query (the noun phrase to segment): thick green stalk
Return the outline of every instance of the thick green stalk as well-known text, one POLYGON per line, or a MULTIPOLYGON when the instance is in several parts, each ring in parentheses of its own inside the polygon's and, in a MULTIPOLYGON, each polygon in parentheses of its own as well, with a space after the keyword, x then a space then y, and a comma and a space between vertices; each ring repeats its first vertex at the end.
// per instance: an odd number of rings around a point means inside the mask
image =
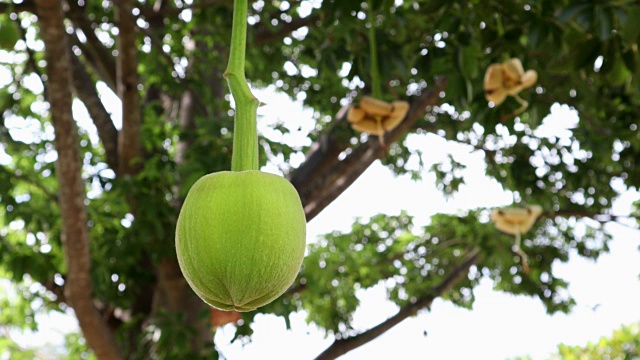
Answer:
POLYGON ((257 112, 259 102, 249 88, 245 75, 246 36, 247 28, 247 0, 234 0, 234 7, 231 43, 229 61, 224 76, 227 80, 231 93, 235 101, 235 117, 232 162, 231 171, 258 170, 258 163, 257 112))
POLYGON ((374 98, 381 99, 382 98, 382 94, 378 61, 377 45, 375 25, 375 17, 372 0, 368 0, 367 4, 368 10, 368 17, 370 22, 369 33, 370 63, 370 74, 372 82, 372 95, 374 98))

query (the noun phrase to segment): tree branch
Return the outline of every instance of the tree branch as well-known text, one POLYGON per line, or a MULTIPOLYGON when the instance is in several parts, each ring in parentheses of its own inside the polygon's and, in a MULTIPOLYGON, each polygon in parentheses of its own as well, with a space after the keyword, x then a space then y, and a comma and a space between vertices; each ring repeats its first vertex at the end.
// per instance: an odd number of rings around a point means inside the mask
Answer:
POLYGON ((116 65, 110 50, 106 48, 102 42, 98 38, 93 30, 92 23, 86 16, 82 7, 75 1, 68 1, 69 10, 68 17, 78 29, 80 29, 86 38, 86 42, 77 44, 81 49, 85 57, 97 76, 109 86, 112 91, 117 92, 116 79, 116 65))
POLYGON ((71 73, 69 54, 69 46, 65 29, 61 0, 36 0, 37 11, 40 27, 40 34, 45 44, 45 59, 47 63, 48 89, 47 97, 50 104, 50 115, 55 131, 55 145, 58 156, 56 163, 56 173, 60 187, 59 202, 62 221, 62 241, 68 271, 67 275, 66 296, 75 312, 86 340, 99 359, 122 359, 114 338, 94 305, 92 296, 93 288, 90 269, 89 234, 87 226, 88 218, 87 210, 84 204, 85 196, 85 184, 81 177, 82 165, 76 124, 72 116, 72 99, 70 91, 71 73))
MULTIPOLYGON (((339 160, 339 154, 349 147, 349 138, 344 136, 345 127, 348 126, 345 120, 346 111, 342 111, 336 116, 337 120, 313 146, 307 155, 306 160, 290 177, 290 181, 297 189, 300 195, 308 222, 312 219, 349 187, 374 161, 383 157, 386 153, 386 148, 382 146, 376 137, 370 137, 368 141, 355 148, 352 153, 342 160, 339 160)), ((446 88, 447 83, 446 78, 439 78, 434 85, 412 101, 410 109, 402 123, 392 131, 385 135, 385 144, 391 144, 399 139, 412 128, 415 123, 424 116, 426 106, 436 105, 440 100, 439 94, 446 88)))
POLYGON ((402 307, 398 313, 380 324, 358 335, 351 337, 337 340, 317 357, 316 360, 323 360, 334 359, 375 339, 407 318, 416 315, 419 310, 429 307, 436 298, 449 291, 451 288, 465 277, 469 269, 478 259, 480 248, 475 248, 468 253, 464 261, 454 268, 448 276, 444 278, 440 284, 434 288, 426 295, 420 298, 414 303, 402 307))
POLYGON ((551 218, 555 216, 569 217, 573 216, 579 218, 590 218, 597 221, 603 222, 612 221, 617 222, 620 218, 631 219, 636 219, 640 220, 640 215, 635 215, 631 214, 627 215, 623 215, 603 214, 590 212, 582 210, 561 210, 552 212, 539 216, 542 218, 551 218))
POLYGON ((85 67, 76 56, 70 53, 73 78, 73 87, 76 95, 85 105, 97 129, 98 134, 103 144, 105 151, 106 161, 110 168, 117 172, 118 170, 118 132, 108 112, 100 99, 90 75, 87 72, 85 67))
POLYGON ((141 132, 142 119, 138 86, 137 60, 136 29, 135 19, 132 13, 134 6, 134 0, 120 0, 116 2, 115 13, 118 24, 119 34, 117 41, 118 53, 116 60, 117 85, 118 95, 122 102, 123 123, 118 142, 119 165, 121 173, 125 175, 132 174, 139 170, 142 162, 134 163, 134 159, 141 160, 142 153, 141 132))
POLYGON ((298 18, 288 23, 284 23, 278 27, 276 31, 272 32, 269 28, 263 25, 257 26, 254 32, 253 41, 253 46, 259 46, 283 38, 299 28, 313 24, 321 18, 318 14, 313 14, 304 18, 298 18))

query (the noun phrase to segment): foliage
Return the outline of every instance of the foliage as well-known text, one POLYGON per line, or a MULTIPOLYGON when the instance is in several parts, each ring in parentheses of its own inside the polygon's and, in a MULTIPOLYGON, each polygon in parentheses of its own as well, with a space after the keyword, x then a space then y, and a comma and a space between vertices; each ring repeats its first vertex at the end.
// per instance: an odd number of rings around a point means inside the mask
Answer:
POLYGON ((35 350, 31 349, 24 349, 19 346, 12 340, 6 337, 0 337, 0 354, 4 357, 9 357, 12 359, 22 360, 26 360, 33 359, 36 354, 35 350))
MULTIPOLYGON (((429 134, 481 154, 487 174, 512 193, 515 203, 541 205, 546 211, 533 229, 524 235, 522 247, 529 257, 531 272, 525 273, 518 256, 512 251, 513 237, 499 232, 488 221, 489 209, 474 209, 462 214, 436 214, 425 228, 414 226, 410 213, 380 214, 368 219, 356 219, 350 231, 325 234, 311 244, 296 283, 282 298, 263 308, 244 314, 235 336, 249 342, 252 322, 258 313, 273 313, 286 319, 292 311, 305 310, 309 320, 339 338, 358 336, 350 322, 359 302, 358 291, 383 283, 390 299, 402 309, 431 294, 468 253, 478 248, 478 258, 467 275, 444 294, 434 294, 465 308, 473 306, 474 288, 482 277, 493 279, 496 290, 538 297, 549 313, 570 311, 574 301, 566 292, 567 283, 552 272, 552 264, 565 261, 573 248, 583 257, 594 258, 607 251, 610 238, 601 223, 610 219, 612 202, 621 192, 640 185, 640 70, 638 50, 640 43, 640 3, 631 1, 374 0, 373 8, 384 100, 403 99, 412 102, 435 87, 436 79, 446 77, 448 84, 435 103, 422 110, 410 132, 388 146, 380 161, 397 175, 408 174, 417 181, 429 168, 441 193, 452 195, 465 185, 464 166, 454 154, 438 160, 423 149, 410 146, 410 138, 429 134), (490 64, 515 57, 540 74, 537 86, 520 94, 530 105, 521 116, 507 117, 521 105, 511 98, 499 106, 488 106, 482 86, 484 71, 490 64)), ((126 177, 108 163, 108 139, 96 133, 97 118, 86 121, 96 110, 76 88, 74 114, 80 126, 79 137, 89 221, 94 302, 129 358, 184 358, 215 353, 214 345, 194 346, 194 339, 211 335, 200 326, 208 319, 204 305, 189 316, 190 303, 173 304, 167 299, 175 289, 163 266, 174 257, 175 220, 186 192, 201 175, 229 169, 232 151, 233 111, 222 74, 228 52, 232 8, 229 1, 175 2, 136 2, 138 62, 143 113, 140 170, 126 177)), ((0 299, 0 309, 14 308, 21 311, 0 313, 3 325, 35 328, 34 310, 66 311, 69 305, 64 296, 68 260, 64 259, 53 126, 45 99, 46 71, 39 19, 33 13, 33 1, 0 2, 0 275, 18 287, 17 298, 0 299)), ((332 116, 344 106, 371 92, 367 32, 371 22, 365 2, 332 0, 316 1, 258 1, 250 2, 247 77, 254 87, 276 89, 312 108, 315 127, 306 137, 310 145, 329 132, 345 149, 337 157, 352 156, 370 137, 356 133, 332 116)), ((113 100, 115 65, 119 31, 112 1, 71 1, 66 15, 72 54, 87 74, 119 130, 121 122, 113 100)), ((262 139, 260 164, 279 161, 290 177, 298 170, 288 162, 319 146, 292 147, 286 141, 262 139)), ((284 134, 302 124, 282 110, 283 123, 273 127, 284 134)), ((75 334, 68 346, 77 355, 88 351, 75 334)), ((303 186, 313 186, 319 179, 306 179, 303 186)), ((182 289, 180 299, 193 295, 182 289)), ((342 175, 324 172, 326 179, 342 175)))
POLYGON ((615 331, 610 337, 603 337, 596 343, 588 343, 585 347, 575 346, 559 345, 559 352, 558 356, 563 359, 574 360, 595 358, 624 359, 633 359, 640 358, 640 324, 634 324, 627 326, 623 326, 615 331))
POLYGON ((80 333, 69 333, 65 334, 64 344, 63 348, 50 344, 34 347, 25 347, 20 345, 9 336, 9 328, 3 327, 4 334, 0 338, 0 357, 8 359, 27 360, 40 359, 45 360, 50 359, 73 360, 81 359, 84 360, 96 360, 96 358, 87 346, 86 342, 80 333))
MULTIPOLYGON (((566 360, 599 359, 624 360, 632 360, 640 358, 640 324, 636 323, 629 325, 624 325, 620 328, 614 331, 611 336, 604 336, 596 342, 590 342, 585 346, 570 346, 562 344, 558 345, 558 353, 551 356, 550 360, 557 360, 561 359, 566 360)), ((521 357, 517 360, 525 360, 529 357, 521 357)))

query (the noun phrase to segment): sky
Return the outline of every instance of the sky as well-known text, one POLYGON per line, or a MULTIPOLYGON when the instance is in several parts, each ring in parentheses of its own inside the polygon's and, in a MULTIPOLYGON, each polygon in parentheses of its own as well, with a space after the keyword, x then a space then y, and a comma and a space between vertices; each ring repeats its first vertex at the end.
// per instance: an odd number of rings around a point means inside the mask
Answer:
MULTIPOLYGON (((530 354, 534 359, 544 359, 555 350, 558 344, 581 345, 607 335, 619 326, 640 320, 640 251, 640 231, 609 223, 606 228, 614 235, 610 254, 605 254, 596 262, 582 259, 574 253, 567 264, 554 264, 554 272, 570 282, 569 291, 578 303, 570 314, 547 315, 542 304, 535 299, 496 292, 488 279, 475 289, 476 300, 473 310, 462 309, 437 299, 429 311, 421 311, 418 316, 406 320, 374 341, 345 355, 340 359, 382 358, 386 357, 452 359, 506 359, 530 354)), ((316 241, 318 235, 336 230, 348 231, 355 217, 367 217, 380 213, 396 215, 403 209, 413 216, 417 226, 426 225, 433 213, 454 213, 472 208, 508 206, 512 201, 512 195, 503 191, 498 183, 484 176, 483 160, 480 153, 469 153, 466 147, 449 143, 436 135, 411 135, 407 140, 410 147, 420 149, 424 154, 425 168, 451 154, 468 168, 464 171, 466 183, 453 198, 446 199, 436 190, 433 175, 425 172, 423 181, 412 181, 406 176, 397 177, 378 162, 374 163, 352 186, 308 224, 308 242, 316 241)), ((229 359, 277 358, 282 359, 312 359, 330 345, 333 339, 313 325, 306 324, 304 313, 291 314, 292 330, 286 330, 284 320, 273 316, 258 316, 253 326, 255 331, 252 344, 228 344, 234 333, 234 326, 226 326, 217 332, 215 339, 222 353, 229 359)), ((286 96, 269 90, 255 92, 266 105, 260 108, 259 128, 261 133, 273 140, 281 140, 293 146, 305 145, 304 135, 313 127, 312 110, 302 108, 300 101, 292 103, 286 96), (293 131, 284 135, 269 128, 276 123, 281 123, 293 131)), ((357 294, 363 302, 354 317, 356 329, 363 331, 383 321, 396 313, 398 307, 385 299, 385 287, 381 285, 357 294)), ((37 317, 42 327, 39 333, 11 334, 21 345, 61 344, 63 333, 78 330, 76 320, 70 316, 54 313, 37 317)), ((558 104, 553 110, 556 121, 545 121, 538 134, 568 131, 577 123, 576 114, 558 104)), ((100 84, 103 99, 117 126, 121 125, 118 99, 100 84)), ((640 199, 640 193, 628 191, 614 203, 614 214, 628 214, 632 201, 640 199)), ((81 104, 74 102, 74 115, 80 125, 95 134, 95 130, 81 104)), ((262 170, 278 173, 280 159, 275 159, 262 170)), ((292 158, 294 167, 303 161, 304 157, 301 152, 292 158)))

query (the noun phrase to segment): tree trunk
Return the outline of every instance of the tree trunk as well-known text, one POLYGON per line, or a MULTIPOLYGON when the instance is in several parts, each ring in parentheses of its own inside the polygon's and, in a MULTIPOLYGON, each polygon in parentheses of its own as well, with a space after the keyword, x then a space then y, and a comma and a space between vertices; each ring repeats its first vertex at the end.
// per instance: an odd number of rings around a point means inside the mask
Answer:
POLYGON ((58 156, 56 163, 56 173, 59 183, 59 203, 62 220, 62 242, 68 271, 66 279, 65 296, 74 310, 87 342, 100 360, 123 359, 111 332, 95 307, 92 296, 93 290, 90 267, 89 233, 87 228, 88 216, 85 204, 85 184, 81 176, 82 166, 76 123, 72 117, 71 72, 70 52, 65 29, 61 2, 57 0, 37 0, 36 4, 40 27, 40 34, 45 44, 45 57, 48 75, 46 96, 50 106, 51 121, 55 130, 55 145, 58 156))

